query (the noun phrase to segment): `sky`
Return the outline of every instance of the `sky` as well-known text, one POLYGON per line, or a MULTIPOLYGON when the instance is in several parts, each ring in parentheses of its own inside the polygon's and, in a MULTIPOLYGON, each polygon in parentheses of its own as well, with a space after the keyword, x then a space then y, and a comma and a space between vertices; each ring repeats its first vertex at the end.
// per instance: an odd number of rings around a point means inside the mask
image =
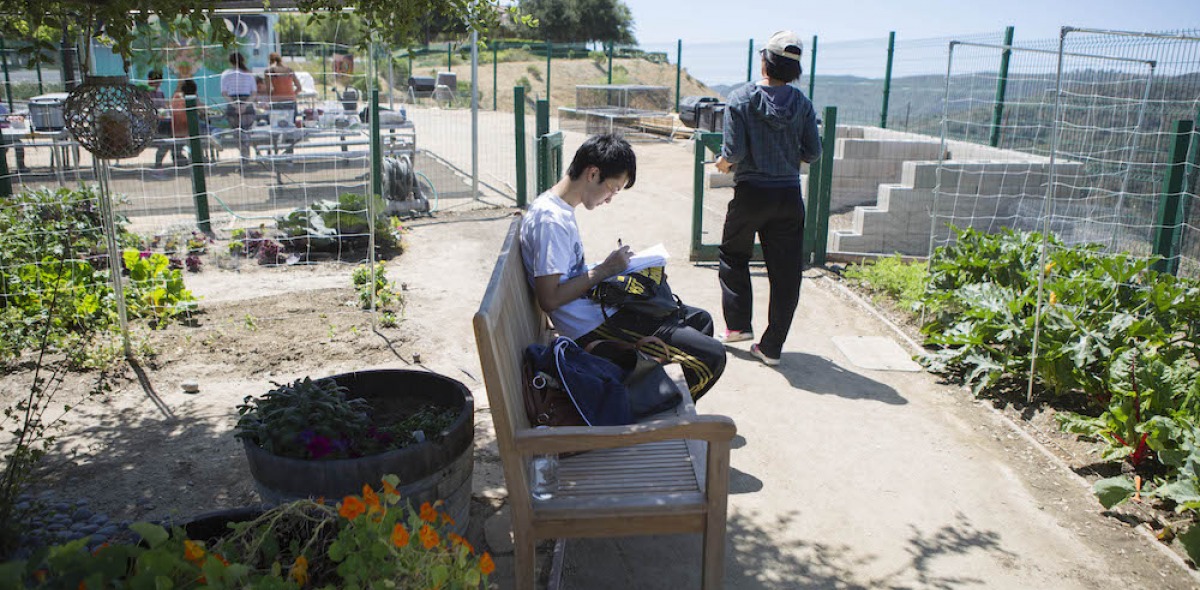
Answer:
POLYGON ((762 41, 778 29, 791 29, 805 39, 817 34, 821 43, 887 37, 889 30, 909 39, 941 37, 1003 30, 1007 26, 1015 26, 1015 39, 1036 39, 1057 38, 1061 26, 1147 31, 1200 29, 1200 0, 862 0, 826 0, 802 2, 793 0, 623 0, 631 10, 636 26, 635 34, 640 43, 708 42, 756 39, 762 41))
MULTIPOLYGON (((885 67, 888 32, 896 31, 895 76, 937 74, 945 70, 947 40, 1000 44, 1005 27, 1014 26, 1014 45, 1037 41, 1042 48, 1056 48, 1062 26, 1122 31, 1200 31, 1200 0, 893 0, 826 0, 814 2, 768 0, 623 0, 633 14, 636 40, 646 50, 666 53, 674 64, 678 40, 682 40, 682 60, 691 75, 708 84, 736 84, 758 75, 758 59, 749 58, 748 43, 753 38, 756 51, 775 30, 790 29, 806 42, 806 69, 812 35, 818 36, 818 75, 848 75, 882 78, 885 67)), ((983 66, 994 68, 996 59, 985 59, 983 66)), ((974 67, 960 59, 959 68, 974 67)), ((1086 65, 1113 68, 1110 63, 1086 65)), ((977 53, 995 53, 990 50, 972 49, 977 53)))

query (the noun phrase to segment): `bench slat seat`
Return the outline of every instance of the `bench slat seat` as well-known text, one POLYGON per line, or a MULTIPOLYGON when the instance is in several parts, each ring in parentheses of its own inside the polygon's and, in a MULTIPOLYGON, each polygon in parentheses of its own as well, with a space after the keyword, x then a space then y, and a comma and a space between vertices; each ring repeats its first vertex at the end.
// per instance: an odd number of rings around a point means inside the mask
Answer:
POLYGON ((681 404, 646 421, 623 426, 532 428, 524 412, 521 357, 528 344, 547 341, 548 321, 535 303, 519 254, 519 216, 511 225, 474 322, 476 339, 508 492, 514 533, 516 588, 532 588, 535 582, 535 546, 538 539, 681 533, 702 533, 704 537, 702 588, 721 588, 723 575, 730 445, 737 428, 729 417, 697 414, 678 365, 665 367, 681 393, 681 404), (529 461, 534 454, 559 454, 558 489, 550 500, 532 500, 528 484, 529 461))

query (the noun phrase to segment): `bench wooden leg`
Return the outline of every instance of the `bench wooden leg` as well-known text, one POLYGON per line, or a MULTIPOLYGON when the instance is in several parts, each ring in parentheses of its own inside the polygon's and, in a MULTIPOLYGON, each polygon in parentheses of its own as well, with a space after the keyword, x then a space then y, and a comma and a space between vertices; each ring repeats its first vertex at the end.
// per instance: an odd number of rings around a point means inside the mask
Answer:
POLYGON ((729 442, 708 442, 706 489, 709 507, 704 532, 702 586, 705 590, 714 590, 722 588, 723 584, 725 557, 725 543, 727 524, 727 505, 730 446, 729 442))
POLYGON ((536 586, 536 542, 531 532, 514 521, 514 564, 515 588, 522 590, 534 590, 536 586))

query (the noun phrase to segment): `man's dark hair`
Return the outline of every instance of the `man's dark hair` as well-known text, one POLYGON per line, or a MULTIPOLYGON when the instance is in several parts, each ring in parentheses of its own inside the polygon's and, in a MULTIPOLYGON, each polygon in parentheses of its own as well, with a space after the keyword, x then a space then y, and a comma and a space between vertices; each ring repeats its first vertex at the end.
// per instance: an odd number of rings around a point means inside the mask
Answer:
POLYGON ((619 176, 624 173, 628 175, 626 184, 623 188, 628 189, 634 185, 636 178, 636 156, 630 144, 619 134, 603 134, 590 137, 578 148, 567 172, 571 180, 578 180, 589 166, 596 166, 600 171, 600 179, 619 176))
POLYGON ((789 58, 777 56, 765 50, 762 51, 767 76, 772 79, 781 81, 785 83, 789 83, 799 79, 801 72, 801 66, 799 62, 789 58))
POLYGON ((193 79, 189 78, 181 81, 180 88, 181 92, 185 95, 195 95, 198 89, 196 83, 193 79))

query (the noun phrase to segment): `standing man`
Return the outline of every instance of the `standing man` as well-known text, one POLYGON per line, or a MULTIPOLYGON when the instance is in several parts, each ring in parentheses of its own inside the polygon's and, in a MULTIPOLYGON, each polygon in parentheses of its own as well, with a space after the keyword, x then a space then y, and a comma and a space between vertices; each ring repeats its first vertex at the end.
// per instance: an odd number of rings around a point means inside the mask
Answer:
POLYGON ((533 287, 539 307, 549 315, 559 333, 584 345, 594 340, 611 339, 635 342, 647 335, 657 336, 665 345, 665 350, 657 344, 645 344, 645 352, 681 364, 692 397, 697 400, 714 385, 725 365, 725 352, 720 342, 713 338, 712 318, 706 311, 684 305, 678 314, 662 318, 654 318, 622 309, 607 318, 599 304, 588 298, 590 290, 604 280, 622 272, 627 268, 632 252, 628 246, 621 245, 610 253, 603 262, 590 268, 586 264, 575 212, 580 205, 589 211, 609 202, 623 189, 633 186, 636 179, 636 157, 629 143, 619 135, 605 134, 589 137, 577 151, 566 175, 530 205, 521 224, 521 252, 528 279, 533 287))
POLYGON ((724 343, 753 340, 753 298, 749 267, 756 233, 762 246, 770 289, 767 327, 758 343, 751 345, 751 353, 768 366, 778 365, 800 295, 803 258, 802 245, 805 217, 800 182, 800 162, 812 162, 822 154, 815 112, 811 101, 797 88, 791 85, 801 74, 802 41, 792 31, 780 31, 771 36, 762 52, 762 80, 736 88, 728 98, 724 119, 723 148, 715 166, 723 173, 734 170, 734 198, 729 204, 719 251, 719 277, 726 328, 724 343))

